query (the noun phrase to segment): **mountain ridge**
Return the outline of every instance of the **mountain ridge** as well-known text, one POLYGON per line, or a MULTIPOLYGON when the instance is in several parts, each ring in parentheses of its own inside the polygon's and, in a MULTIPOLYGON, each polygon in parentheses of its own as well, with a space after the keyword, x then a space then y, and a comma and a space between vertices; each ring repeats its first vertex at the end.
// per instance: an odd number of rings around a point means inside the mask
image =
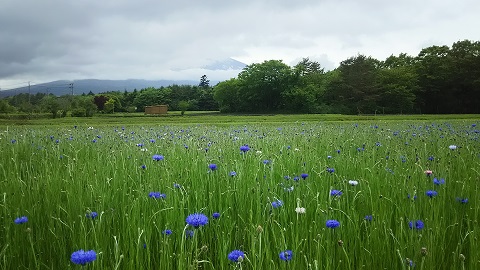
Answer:
MULTIPOLYGON (((158 88, 173 85, 199 85, 200 79, 196 80, 186 79, 182 80, 162 79, 158 80, 132 79, 114 80, 89 78, 91 79, 67 80, 59 80, 11 89, 0 91, 0 98, 11 96, 23 93, 28 93, 33 94, 40 93, 53 94, 57 96, 72 94, 77 95, 92 92, 95 94, 111 91, 125 91, 130 92, 136 89, 139 90, 150 87, 158 88)), ((221 72, 228 71, 240 71, 248 65, 231 58, 214 61, 198 69, 204 69, 206 75, 209 71, 217 71, 221 72)), ((214 85, 220 81, 210 80, 210 85, 214 85)))
POLYGON ((163 86, 164 87, 176 84, 177 85, 198 85, 199 81, 189 80, 151 80, 137 79, 115 80, 91 79, 81 79, 79 80, 58 80, 39 84, 0 91, 0 98, 11 96, 23 93, 27 93, 34 94, 38 93, 53 94, 57 96, 72 94, 77 95, 90 93, 90 91, 95 94, 112 91, 125 91, 130 92, 135 90, 139 90, 150 87, 158 88, 163 86))

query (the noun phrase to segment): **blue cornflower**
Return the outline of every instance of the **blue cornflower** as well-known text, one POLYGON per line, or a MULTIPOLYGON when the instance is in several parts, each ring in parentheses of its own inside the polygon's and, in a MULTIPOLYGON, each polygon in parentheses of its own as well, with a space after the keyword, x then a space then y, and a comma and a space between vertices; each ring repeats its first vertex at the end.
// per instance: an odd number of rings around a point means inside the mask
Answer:
POLYGON ((174 188, 178 188, 177 189, 181 188, 181 185, 177 183, 175 183, 173 184, 174 188))
POLYGON ((431 198, 432 198, 438 195, 438 192, 433 190, 428 190, 427 192, 426 190, 426 195, 431 198))
POLYGON ((364 219, 367 221, 372 221, 373 220, 373 216, 371 215, 366 215, 364 219))
POLYGON ((286 250, 284 251, 283 251, 279 253, 279 257, 281 260, 288 261, 292 259, 293 253, 291 250, 286 250))
POLYGON ((92 143, 96 143, 97 141, 98 140, 94 139, 93 138, 92 143))
POLYGON ((86 251, 83 250, 79 250, 74 252, 71 254, 71 261, 76 264, 84 265, 95 260, 97 255, 95 251, 94 250, 86 251))
POLYGON ((268 164, 272 161, 268 160, 263 160, 263 164, 267 165, 268 164))
POLYGON ((152 159, 156 161, 159 161, 164 160, 164 157, 165 156, 156 154, 152 156, 152 159))
POLYGON ((234 250, 228 254, 228 259, 233 262, 241 262, 245 256, 244 252, 239 250, 234 250))
MULTIPOLYGON (((407 198, 410 199, 411 199, 411 195, 409 194, 407 194, 407 198)), ((416 200, 417 198, 417 197, 415 194, 413 197, 413 200, 416 200)))
POLYGON ((214 171, 215 170, 217 169, 217 165, 212 163, 213 164, 209 164, 209 166, 208 166, 210 170, 214 171))
POLYGON ((340 226, 340 222, 336 220, 327 220, 326 223, 326 227, 331 228, 333 229, 338 227, 340 226))
POLYGON ((295 176, 293 179, 294 181, 298 181, 300 178, 301 177, 295 176))
POLYGON ((141 166, 142 169, 146 169, 146 165, 144 164, 142 165, 141 166))
POLYGON ((172 234, 172 231, 169 229, 165 229, 167 230, 162 231, 162 234, 167 235, 167 236, 172 234))
POLYGON ((244 153, 250 150, 250 147, 247 145, 244 145, 240 146, 240 151, 244 152, 244 153))
POLYGON ((435 185, 440 185, 445 184, 445 179, 442 178, 438 180, 439 179, 435 178, 434 177, 433 182, 435 185))
POLYGON ((434 156, 429 156, 428 159, 430 161, 434 161, 434 156))
POLYGON ((424 228, 424 224, 421 220, 418 220, 414 221, 410 221, 409 223, 409 227, 410 229, 414 229, 414 228, 418 230, 420 230, 424 228))
POLYGON ((166 194, 163 194, 159 192, 150 192, 149 195, 150 198, 157 199, 164 199, 166 198, 166 194))
POLYGON ((234 171, 232 171, 228 174, 233 177, 237 175, 238 174, 234 171))
POLYGON ((157 141, 154 139, 150 139, 150 143, 155 143, 157 141))
POLYGON ((468 198, 456 198, 456 200, 463 204, 469 203, 468 202, 468 198))
POLYGON ((23 217, 16 218, 14 221, 14 223, 18 224, 22 224, 27 222, 28 220, 29 219, 25 216, 21 216, 23 217))
POLYGON ((275 208, 281 207, 283 204, 284 203, 280 200, 276 200, 276 201, 271 202, 272 207, 275 208))
POLYGON ((12 139, 11 142, 13 144, 15 144, 17 141, 18 140, 12 139))
POLYGON ((193 238, 194 234, 194 231, 192 230, 185 230, 185 235, 186 239, 191 238, 193 238))
POLYGON ((139 143, 135 145, 138 147, 142 147, 145 145, 143 143, 139 143))
POLYGON ((95 219, 98 215, 98 213, 96 212, 89 212, 87 213, 86 214, 86 218, 95 219))
POLYGON ((330 193, 331 196, 339 197, 340 196, 343 194, 342 191, 338 190, 331 190, 330 193))
POLYGON ((220 213, 216 212, 212 214, 212 216, 214 219, 218 219, 220 217, 220 213))
POLYGON ((306 173, 302 173, 301 175, 302 179, 304 179, 305 180, 309 175, 306 173))
POLYGON ((196 228, 206 225, 208 222, 208 218, 206 215, 199 213, 195 213, 190 215, 186 218, 186 223, 196 228))
POLYGON ((416 265, 413 261, 413 260, 407 258, 406 261, 407 265, 408 263, 409 268, 415 268, 416 265))
POLYGON ((333 168, 329 168, 327 167, 326 171, 330 173, 334 173, 335 171, 335 169, 333 168))

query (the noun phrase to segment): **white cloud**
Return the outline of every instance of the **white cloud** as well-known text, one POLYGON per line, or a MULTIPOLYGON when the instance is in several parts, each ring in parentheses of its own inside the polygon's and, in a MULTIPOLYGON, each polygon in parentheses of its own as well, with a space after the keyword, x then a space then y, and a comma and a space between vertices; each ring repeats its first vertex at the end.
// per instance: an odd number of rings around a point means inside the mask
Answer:
MULTIPOLYGON (((416 56, 422 48, 434 45, 450 45, 457 41, 467 39, 476 41, 480 39, 480 33, 477 28, 480 3, 473 0, 457 1, 449 0, 435 1, 431 0, 419 1, 407 0, 394 2, 377 0, 356 1, 352 0, 291 1, 253 0, 228 2, 217 0, 195 1, 182 0, 169 2, 149 0, 135 1, 119 0, 95 1, 91 0, 77 1, 49 0, 45 1, 27 0, 22 1, 4 0, 0 6, 0 87, 19 82, 90 78, 117 79, 135 78, 144 79, 167 79, 184 78, 191 75, 197 80, 198 67, 203 66, 210 61, 231 57, 249 64, 274 59, 293 65, 305 57, 319 61, 324 68, 332 69, 342 61, 359 53, 382 60, 392 54, 396 55, 403 52, 416 56)), ((209 72, 209 78, 229 79, 231 74, 209 72)))

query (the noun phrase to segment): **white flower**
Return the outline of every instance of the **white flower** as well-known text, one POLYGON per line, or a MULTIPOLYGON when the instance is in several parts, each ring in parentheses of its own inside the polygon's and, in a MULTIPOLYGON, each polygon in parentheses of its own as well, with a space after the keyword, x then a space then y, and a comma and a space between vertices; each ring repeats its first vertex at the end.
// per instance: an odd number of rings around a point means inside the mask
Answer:
POLYGON ((354 180, 349 180, 348 183, 353 186, 354 186, 358 185, 358 181, 354 180))
POLYGON ((300 149, 298 148, 293 149, 296 151, 300 151, 300 149))
POLYGON ((305 214, 306 213, 306 209, 302 207, 297 207, 295 210, 297 214, 305 214))
POLYGON ((93 130, 95 128, 91 127, 88 127, 88 130, 93 130))
POLYGON ((258 155, 262 154, 262 151, 258 150, 256 152, 257 156, 258 155))
POLYGON ((449 149, 453 150, 457 149, 457 146, 455 145, 451 145, 450 144, 449 149))
POLYGON ((141 148, 140 151, 145 152, 149 150, 146 148, 141 148))

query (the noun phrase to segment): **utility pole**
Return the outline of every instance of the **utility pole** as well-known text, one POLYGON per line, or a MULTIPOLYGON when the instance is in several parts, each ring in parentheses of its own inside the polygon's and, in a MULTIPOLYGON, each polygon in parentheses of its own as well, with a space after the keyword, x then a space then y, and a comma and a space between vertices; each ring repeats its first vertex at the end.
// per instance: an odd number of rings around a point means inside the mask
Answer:
POLYGON ((73 83, 71 83, 70 82, 69 87, 71 90, 71 94, 73 97, 73 83))

